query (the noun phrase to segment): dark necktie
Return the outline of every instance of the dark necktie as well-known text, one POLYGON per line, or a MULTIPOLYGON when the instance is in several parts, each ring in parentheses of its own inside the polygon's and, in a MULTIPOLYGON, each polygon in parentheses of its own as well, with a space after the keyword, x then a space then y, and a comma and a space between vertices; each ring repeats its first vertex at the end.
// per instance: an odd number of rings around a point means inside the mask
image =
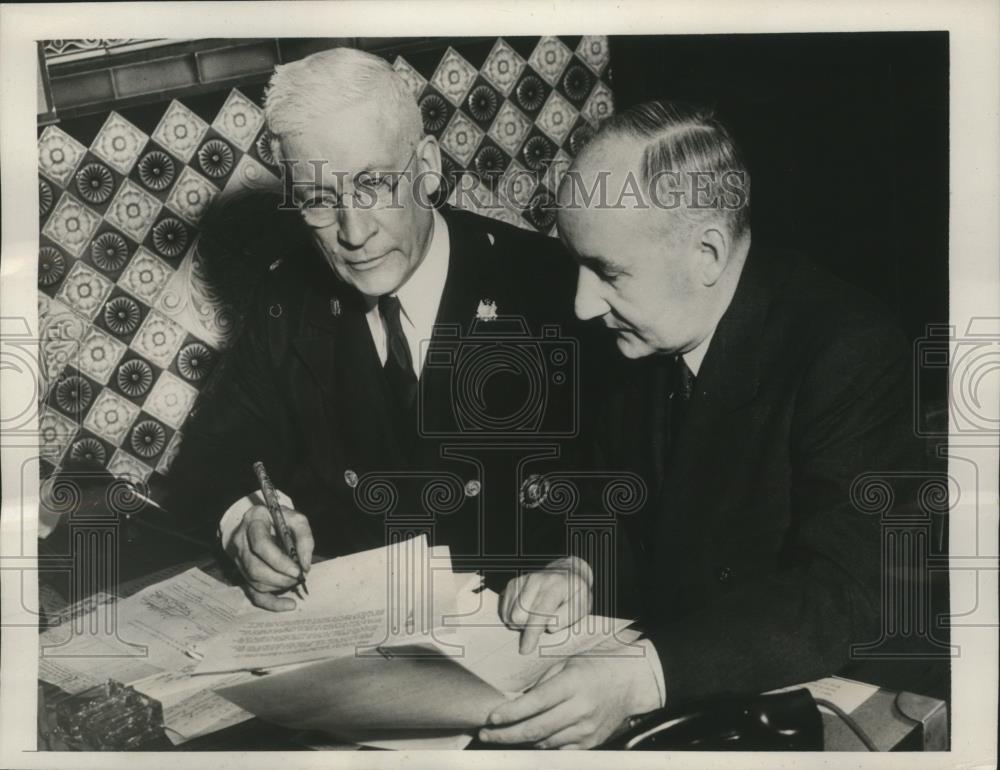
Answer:
POLYGON ((379 298, 378 305, 387 330, 387 357, 384 369, 389 385, 399 405, 405 412, 409 412, 415 401, 417 382, 409 346, 401 325, 401 306, 397 297, 386 295, 379 298))
POLYGON ((667 435, 667 452, 668 462, 672 462, 676 449, 677 441, 685 419, 690 399, 694 389, 695 377, 681 355, 676 355, 674 359, 672 373, 672 387, 669 395, 667 435))

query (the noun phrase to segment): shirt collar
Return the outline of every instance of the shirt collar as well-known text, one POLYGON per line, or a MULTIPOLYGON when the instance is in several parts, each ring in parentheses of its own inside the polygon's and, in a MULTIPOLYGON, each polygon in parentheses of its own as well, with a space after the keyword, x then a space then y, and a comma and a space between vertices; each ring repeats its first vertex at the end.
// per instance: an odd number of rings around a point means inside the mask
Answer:
POLYGON ((435 322, 448 271, 450 246, 450 240, 447 225, 438 210, 433 210, 432 233, 426 255, 409 279, 398 289, 395 295, 400 300, 401 309, 422 339, 429 339, 435 322))
POLYGON ((717 327, 714 327, 704 340, 693 349, 683 354, 682 357, 685 363, 694 376, 697 377, 701 366, 717 327))

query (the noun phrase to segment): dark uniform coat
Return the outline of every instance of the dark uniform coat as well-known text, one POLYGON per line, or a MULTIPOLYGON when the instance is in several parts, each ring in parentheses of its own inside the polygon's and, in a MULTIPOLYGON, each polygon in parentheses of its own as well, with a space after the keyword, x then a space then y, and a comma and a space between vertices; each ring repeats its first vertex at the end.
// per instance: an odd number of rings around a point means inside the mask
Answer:
POLYGON ((545 563, 565 547, 559 521, 536 510, 533 522, 519 502, 520 488, 533 469, 541 473, 565 456, 566 445, 580 430, 581 347, 572 311, 576 268, 557 240, 468 213, 444 209, 451 242, 448 272, 413 414, 399 418, 369 330, 360 296, 337 279, 315 250, 287 255, 266 277, 247 315, 245 329, 226 357, 218 386, 190 423, 171 474, 170 509, 213 527, 230 504, 258 488, 251 463, 262 459, 274 482, 310 520, 318 554, 334 556, 385 545, 391 537, 427 532, 433 542, 448 544, 459 567, 513 566, 517 557, 534 554, 537 559, 517 562, 524 567, 545 563), (495 305, 497 320, 477 320, 477 316, 489 316, 495 305))

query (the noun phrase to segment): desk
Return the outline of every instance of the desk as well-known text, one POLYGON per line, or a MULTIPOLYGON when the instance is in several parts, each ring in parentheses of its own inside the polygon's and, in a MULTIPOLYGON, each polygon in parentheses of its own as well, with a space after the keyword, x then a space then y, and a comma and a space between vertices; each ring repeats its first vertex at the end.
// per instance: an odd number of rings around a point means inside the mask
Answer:
MULTIPOLYGON (((121 537, 115 548, 117 563, 109 578, 115 585, 94 585, 95 590, 111 591, 125 597, 147 585, 195 565, 223 580, 228 574, 209 544, 153 529, 139 522, 133 522, 134 531, 121 537)), ((947 707, 942 700, 882 688, 851 714, 880 750, 946 750, 948 742, 947 707)), ((252 720, 174 748, 162 733, 141 746, 146 750, 258 750, 357 749, 353 746, 337 746, 321 735, 286 729, 252 720)), ((827 751, 864 751, 864 745, 838 717, 823 712, 824 741, 827 751)), ((52 696, 58 693, 48 686, 39 687, 39 729, 44 730, 51 716, 52 696)), ((39 577, 48 590, 46 594, 51 597, 66 576, 62 570, 46 571, 42 563, 39 577)), ((40 560, 59 555, 60 538, 42 544, 40 560)), ((40 741, 40 750, 63 748, 59 746, 46 746, 40 741)), ((491 747, 475 743, 470 748, 486 749, 491 747)))

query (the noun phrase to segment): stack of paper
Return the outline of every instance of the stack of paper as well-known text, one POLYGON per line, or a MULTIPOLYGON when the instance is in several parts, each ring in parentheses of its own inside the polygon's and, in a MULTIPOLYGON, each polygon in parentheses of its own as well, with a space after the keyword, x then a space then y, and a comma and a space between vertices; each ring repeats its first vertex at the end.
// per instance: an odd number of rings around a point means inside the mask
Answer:
MULTIPOLYGON (((116 604, 116 633, 69 635, 62 628, 42 634, 42 678, 75 693, 113 677, 162 702, 168 735, 176 744, 255 716, 289 727, 325 731, 341 740, 397 748, 463 747, 497 704, 531 687, 549 667, 569 656, 601 649, 601 654, 640 654, 628 621, 591 616, 564 630, 544 635, 532 655, 519 655, 519 632, 505 627, 498 616, 498 594, 482 588, 478 574, 454 574, 448 547, 428 547, 425 536, 313 565, 308 575, 309 594, 292 611, 275 613, 253 607, 238 588, 228 587, 196 569, 148 588, 116 604)), ((93 613, 83 618, 93 626, 93 613)))

